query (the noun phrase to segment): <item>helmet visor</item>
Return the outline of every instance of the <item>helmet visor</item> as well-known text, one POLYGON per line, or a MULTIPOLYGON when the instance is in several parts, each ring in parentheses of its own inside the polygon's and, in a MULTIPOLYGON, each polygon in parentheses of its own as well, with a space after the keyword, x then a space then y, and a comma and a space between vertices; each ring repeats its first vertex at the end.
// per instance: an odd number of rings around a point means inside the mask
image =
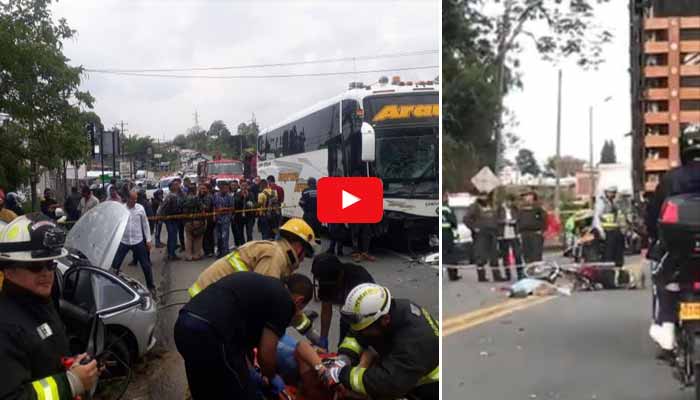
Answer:
POLYGON ((373 313, 365 314, 359 314, 355 313, 345 312, 341 310, 341 321, 345 323, 350 326, 351 331, 358 332, 363 330, 367 328, 370 324, 361 328, 362 329, 358 328, 362 323, 378 314, 379 311, 373 313))

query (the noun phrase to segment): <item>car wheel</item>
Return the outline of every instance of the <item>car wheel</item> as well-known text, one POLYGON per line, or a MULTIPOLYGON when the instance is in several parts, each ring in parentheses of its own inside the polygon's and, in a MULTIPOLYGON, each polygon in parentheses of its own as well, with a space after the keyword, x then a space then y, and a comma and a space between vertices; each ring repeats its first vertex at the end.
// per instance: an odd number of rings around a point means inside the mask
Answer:
POLYGON ((133 361, 132 355, 127 342, 127 338, 123 335, 118 335, 113 332, 109 332, 106 339, 104 356, 102 360, 106 367, 106 377, 119 377, 126 376, 131 368, 133 361))

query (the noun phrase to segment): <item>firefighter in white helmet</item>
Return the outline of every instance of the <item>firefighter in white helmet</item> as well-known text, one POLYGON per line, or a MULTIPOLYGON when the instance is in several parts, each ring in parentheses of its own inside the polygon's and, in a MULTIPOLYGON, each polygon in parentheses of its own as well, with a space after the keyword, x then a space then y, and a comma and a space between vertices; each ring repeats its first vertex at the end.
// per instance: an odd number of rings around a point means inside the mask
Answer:
POLYGON ((83 394, 94 386, 99 372, 95 360, 89 360, 86 354, 78 355, 70 366, 62 364, 61 357, 70 357, 68 339, 65 328, 51 299, 55 279, 56 259, 67 255, 64 245, 65 232, 42 214, 34 213, 16 218, 8 225, 0 229, 0 268, 5 274, 3 288, 0 294, 0 314, 2 318, 0 331, 0 399, 32 399, 69 400, 83 394))
POLYGON ((331 384, 373 398, 392 398, 439 399, 439 348, 438 325, 427 310, 406 299, 393 299, 387 288, 376 284, 369 283, 356 286, 349 294, 341 311, 341 317, 349 323, 351 330, 339 348, 340 359, 327 371, 331 384), (376 357, 366 350, 371 346, 376 352, 376 357))

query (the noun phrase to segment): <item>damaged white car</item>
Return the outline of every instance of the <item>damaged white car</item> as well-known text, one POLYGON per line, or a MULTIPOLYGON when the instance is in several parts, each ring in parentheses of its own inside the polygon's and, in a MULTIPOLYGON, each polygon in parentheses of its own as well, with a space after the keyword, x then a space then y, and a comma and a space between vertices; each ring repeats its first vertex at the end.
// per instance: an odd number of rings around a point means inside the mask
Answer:
MULTIPOLYGON (((104 326, 104 348, 121 361, 118 365, 126 370, 140 357, 153 348, 156 342, 155 331, 157 320, 157 305, 144 285, 134 279, 121 274, 117 275, 109 270, 129 217, 129 213, 124 205, 114 202, 104 202, 91 209, 88 213, 80 218, 67 234, 65 246, 69 250, 69 255, 59 260, 58 279, 60 298, 60 312, 70 334, 71 348, 77 351, 84 349, 91 325, 90 321, 96 314, 104 326)), ((116 373, 120 372, 118 367, 116 373)))

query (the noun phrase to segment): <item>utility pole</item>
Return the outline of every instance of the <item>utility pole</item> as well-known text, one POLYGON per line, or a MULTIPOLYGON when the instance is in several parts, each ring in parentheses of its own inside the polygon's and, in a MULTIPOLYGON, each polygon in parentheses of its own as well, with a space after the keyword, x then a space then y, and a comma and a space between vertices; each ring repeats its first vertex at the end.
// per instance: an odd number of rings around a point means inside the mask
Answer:
POLYGON ((194 115, 195 122, 195 126, 198 130, 199 128, 199 116, 197 111, 196 109, 194 115))
POLYGON ((112 129, 111 133, 112 135, 112 168, 113 166, 112 173, 112 177, 116 176, 116 166, 117 148, 116 141, 119 140, 120 133, 117 133, 116 129, 112 129))
POLYGON ((589 108, 589 161, 590 183, 590 190, 591 206, 595 205, 594 204, 595 196, 595 175, 593 163, 593 107, 592 104, 589 108))
POLYGON ((562 90, 562 72, 561 68, 558 72, 558 86, 557 109, 556 145, 556 180, 554 206, 555 204, 555 212, 558 219, 560 216, 560 189, 561 167, 561 112, 562 90))
MULTIPOLYGON (((104 134, 103 130, 100 130, 100 153, 101 173, 101 178, 100 178, 102 186, 100 187, 104 188, 104 149, 103 142, 104 134)), ((111 176, 114 176, 114 172, 113 170, 113 175, 111 176)), ((107 196, 109 195, 108 193, 107 196)))
MULTIPOLYGON (((589 107, 589 158, 590 176, 591 186, 590 190, 591 202, 593 207, 595 203, 595 175, 596 175, 593 163, 593 109, 594 105, 592 103, 589 107)), ((608 96, 602 100, 599 104, 603 104, 609 102, 612 98, 612 96, 608 96)))
MULTIPOLYGON (((122 135, 125 135, 126 130, 124 126, 129 124, 121 120, 118 124, 114 124, 120 126, 119 132, 116 136, 116 143, 113 139, 113 176, 116 176, 116 164, 117 150, 121 154, 123 153, 121 143, 121 139, 122 135), (118 146, 114 147, 115 143, 118 146)), ((123 159, 123 155, 121 158, 123 159)))

